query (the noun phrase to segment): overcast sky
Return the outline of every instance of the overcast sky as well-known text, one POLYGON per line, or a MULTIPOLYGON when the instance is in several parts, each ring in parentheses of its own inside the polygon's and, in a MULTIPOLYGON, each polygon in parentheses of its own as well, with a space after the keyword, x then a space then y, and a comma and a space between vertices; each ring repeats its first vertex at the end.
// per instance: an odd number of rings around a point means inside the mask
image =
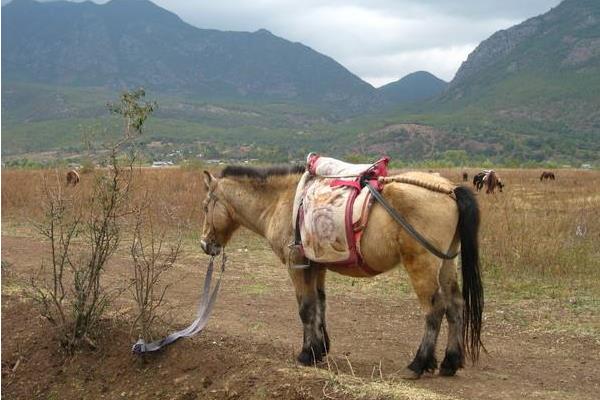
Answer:
POLYGON ((215 1, 155 0, 156 3, 176 13, 184 20, 195 26, 214 29, 253 31, 264 28, 286 39, 303 43, 322 53, 332 57, 358 76, 376 86, 394 81, 407 74, 419 70, 426 70, 445 80, 451 80, 462 62, 478 44, 499 29, 505 29, 526 19, 543 13, 558 4, 560 0, 304 0, 223 0, 215 1))
POLYGON ((264 28, 288 40, 300 42, 335 59, 352 72, 377 87, 415 71, 426 70, 447 81, 451 80, 462 62, 477 45, 497 30, 505 29, 526 19, 543 13, 558 4, 560 0, 297 0, 209 0, 203 1, 181 0, 152 0, 157 4, 177 14, 185 21, 198 27, 225 30, 255 31, 264 28))

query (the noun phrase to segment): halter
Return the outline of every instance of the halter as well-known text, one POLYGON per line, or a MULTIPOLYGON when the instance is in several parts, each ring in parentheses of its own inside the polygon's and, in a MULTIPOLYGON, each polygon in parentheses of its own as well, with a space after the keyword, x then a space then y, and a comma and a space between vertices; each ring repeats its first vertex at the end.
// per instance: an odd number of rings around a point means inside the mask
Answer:
POLYGON ((216 204, 218 200, 218 197, 211 192, 213 191, 209 191, 208 194, 208 204, 206 205, 205 216, 205 220, 208 216, 208 215, 210 208, 211 202, 212 204, 212 209, 209 234, 211 231, 214 234, 216 230, 214 223, 214 211, 216 204))
MULTIPOLYGON (((209 211, 212 202, 212 211, 210 225, 210 231, 216 232, 214 221, 214 210, 217 203, 219 201, 222 203, 230 217, 234 215, 233 211, 227 202, 223 201, 216 195, 211 191, 207 192, 208 200, 208 204, 206 205, 205 220, 209 211)), ((225 245, 218 244, 223 247, 225 245)))

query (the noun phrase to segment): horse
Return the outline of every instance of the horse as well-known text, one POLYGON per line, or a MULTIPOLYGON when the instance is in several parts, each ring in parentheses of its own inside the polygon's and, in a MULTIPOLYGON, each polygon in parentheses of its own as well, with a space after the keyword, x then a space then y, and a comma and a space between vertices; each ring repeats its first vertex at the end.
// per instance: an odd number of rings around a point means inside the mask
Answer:
MULTIPOLYGON (((472 191, 462 186, 455 187, 447 179, 420 172, 410 172, 402 175, 430 185, 445 185, 451 188, 449 193, 441 193, 413 184, 395 182, 383 185, 382 196, 416 228, 438 248, 456 254, 460 245, 462 265, 462 296, 457 281, 457 269, 454 259, 439 259, 423 247, 406 231, 398 225, 379 203, 374 202, 370 210, 369 221, 360 240, 361 257, 376 274, 388 271, 402 264, 406 269, 425 315, 425 331, 414 359, 401 373, 405 379, 418 379, 425 371, 434 372, 438 366, 435 356, 435 347, 444 315, 449 325, 447 348, 438 373, 443 376, 452 376, 464 366, 465 352, 474 363, 479 355, 484 299, 479 263, 478 231, 479 223, 479 207, 472 191)), ((303 269, 293 266, 291 246, 295 232, 292 221, 292 213, 296 187, 300 180, 305 167, 256 169, 248 167, 228 166, 222 170, 219 178, 204 170, 204 182, 207 192, 203 205, 204 217, 200 246, 205 253, 212 256, 219 255, 237 229, 242 226, 265 238, 283 265, 287 265, 294 288, 304 335, 302 347, 297 359, 303 365, 314 365, 331 351, 330 340, 327 330, 325 279, 328 270, 351 276, 369 276, 341 266, 310 263, 308 267, 303 269)))
POLYGON ((497 175, 494 170, 489 170, 486 174, 483 180, 486 187, 486 194, 493 194, 495 190, 496 187, 498 187, 500 192, 504 191, 503 190, 504 185, 501 181, 497 175))
POLYGON ((66 177, 66 182, 67 186, 72 185, 72 186, 76 186, 79 182, 80 181, 80 177, 77 171, 73 170, 71 170, 67 172, 66 177))
POLYGON ((540 177, 540 181, 549 180, 547 179, 554 180, 555 180, 555 175, 553 172, 547 171, 543 171, 540 177))
POLYGON ((484 170, 475 175, 473 179, 473 184, 478 192, 486 185, 486 194, 494 193, 496 186, 501 193, 505 185, 500 179, 494 170, 484 170))
POLYGON ((473 177, 473 185, 479 193, 484 184, 484 179, 486 174, 487 173, 483 171, 478 173, 473 177))
POLYGON ((465 170, 462 174, 462 178, 463 182, 467 182, 468 180, 468 174, 465 170))

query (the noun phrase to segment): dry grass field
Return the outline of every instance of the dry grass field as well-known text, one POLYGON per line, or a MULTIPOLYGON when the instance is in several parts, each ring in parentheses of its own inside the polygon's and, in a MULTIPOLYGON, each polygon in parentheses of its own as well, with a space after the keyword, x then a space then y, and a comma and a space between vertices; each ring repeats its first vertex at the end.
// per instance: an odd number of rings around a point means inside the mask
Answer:
MULTIPOLYGON (((314 368, 301 368, 293 360, 301 342, 301 329, 292 288, 284 267, 278 263, 265 242, 247 231, 239 232, 228 247, 229 261, 222 290, 208 328, 196 338, 179 343, 142 363, 128 352, 132 340, 128 324, 132 303, 127 289, 111 304, 97 348, 66 357, 57 347, 48 324, 36 314, 35 306, 25 295, 28 283, 48 254, 47 245, 32 226, 43 217, 41 186, 44 179, 59 186, 75 200, 90 194, 94 173, 81 176, 81 184, 72 189, 64 187, 63 172, 45 171, 2 170, 2 396, 9 399, 141 398, 145 399, 258 398, 302 399, 323 398, 409 399, 518 398, 594 399, 600 389, 600 173, 596 171, 556 170, 557 181, 539 182, 539 170, 498 170, 507 187, 496 195, 477 194, 483 216, 480 236, 486 303, 483 340, 488 351, 478 365, 461 370, 456 378, 426 377, 413 383, 399 380, 396 373, 409 362, 422 334, 422 318, 413 293, 403 271, 384 274, 373 279, 353 279, 334 274, 328 275, 329 319, 333 349, 328 361, 314 368)), ((204 191, 200 171, 171 168, 137 170, 132 203, 140 202, 148 192, 152 217, 167 233, 183 233, 183 251, 175 267, 163 278, 163 284, 171 284, 166 293, 160 333, 191 322, 207 259, 198 248, 204 191)), ((131 274, 126 234, 121 248, 106 267, 105 285, 125 288, 131 274)), ((437 171, 460 184, 462 169, 437 171)), ((439 351, 446 336, 442 330, 439 351)))

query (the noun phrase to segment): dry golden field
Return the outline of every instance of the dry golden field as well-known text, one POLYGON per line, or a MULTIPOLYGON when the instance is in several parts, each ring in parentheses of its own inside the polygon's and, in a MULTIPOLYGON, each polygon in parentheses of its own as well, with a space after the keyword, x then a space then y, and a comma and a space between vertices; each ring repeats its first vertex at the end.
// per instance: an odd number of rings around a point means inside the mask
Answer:
MULTIPOLYGON (((595 283, 589 278, 600 269, 600 173, 592 171, 570 170, 557 170, 557 181, 539 182, 540 170, 500 170, 499 174, 507 186, 504 192, 486 196, 482 191, 478 198, 482 215, 482 224, 480 236, 485 267, 488 273, 503 280, 529 276, 562 284, 572 283, 588 288, 595 283)), ((151 198, 152 213, 163 226, 182 229, 190 235, 197 235, 201 225, 204 188, 200 171, 188 171, 175 168, 161 169, 141 169, 136 172, 134 203, 139 202, 146 192, 151 198)), ((3 227, 25 224, 42 218, 41 196, 42 180, 46 179, 53 185, 63 186, 65 171, 3 170, 2 175, 2 211, 3 227)), ((81 183, 76 189, 62 188, 66 193, 73 192, 75 196, 89 194, 94 174, 82 175, 81 183)), ((444 176, 461 185, 462 169, 438 170, 444 176)))
MULTIPOLYGON (((111 307, 111 331, 120 334, 91 354, 83 353, 66 363, 47 340, 38 339, 47 326, 31 312, 33 306, 22 296, 28 280, 47 255, 46 245, 32 227, 43 215, 41 187, 44 179, 61 187, 74 202, 90 194, 94 173, 82 175, 80 186, 64 188, 64 171, 2 170, 2 307, 3 337, 23 337, 14 343, 2 340, 2 393, 7 398, 313 398, 405 398, 442 399, 483 398, 594 398, 600 387, 600 234, 600 173, 596 171, 555 170, 557 181, 539 182, 540 170, 498 170, 506 188, 496 195, 477 194, 482 214, 480 238, 486 300, 484 339, 488 352, 477 366, 465 368, 455 380, 433 377, 410 383, 398 380, 395 373, 409 362, 422 332, 422 321, 415 297, 402 271, 362 280, 328 274, 329 316, 334 351, 326 364, 315 369, 299 368, 294 362, 294 353, 300 348, 301 332, 293 291, 286 272, 271 253, 266 243, 246 230, 237 234, 229 247, 229 266, 210 326, 197 338, 179 343, 141 368, 126 351, 131 339, 127 334, 125 318, 130 306, 126 291, 111 307), (44 350, 36 356, 27 352, 41 345, 44 350)), ((137 170, 132 204, 139 204, 148 193, 152 218, 169 232, 183 232, 184 250, 175 270, 166 275, 165 282, 173 285, 166 293, 164 331, 190 322, 201 282, 201 271, 207 259, 198 248, 204 190, 201 171, 170 168, 137 170)), ((128 279, 127 238, 107 269, 107 279, 113 286, 128 279)), ((460 184, 462 169, 436 171, 460 184)), ((470 176, 477 170, 467 169, 470 176)))

